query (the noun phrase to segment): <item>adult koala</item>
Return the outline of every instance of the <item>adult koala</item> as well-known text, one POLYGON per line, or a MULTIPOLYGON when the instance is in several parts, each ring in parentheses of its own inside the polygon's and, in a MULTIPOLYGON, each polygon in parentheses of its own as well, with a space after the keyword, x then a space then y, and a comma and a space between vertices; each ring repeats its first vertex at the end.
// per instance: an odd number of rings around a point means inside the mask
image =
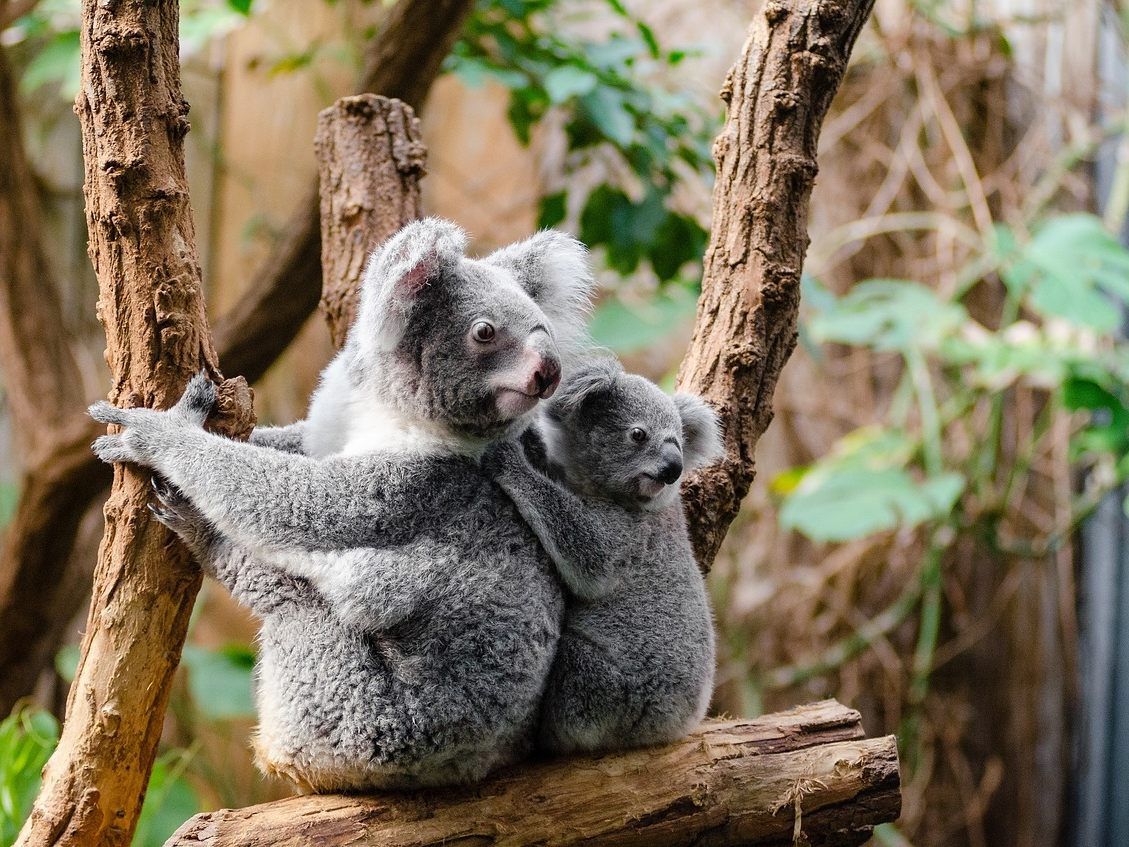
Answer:
POLYGON ((200 426, 214 400, 214 387, 199 376, 172 410, 118 409, 102 402, 91 409, 95 419, 125 428, 94 442, 103 461, 140 463, 160 474, 158 516, 182 536, 204 565, 262 618, 257 696, 260 724, 256 747, 261 766, 315 792, 470 782, 526 753, 533 739, 539 702, 558 639, 563 605, 553 566, 508 498, 481 470, 478 460, 484 448, 517 435, 538 401, 551 395, 559 382, 563 356, 581 339, 592 283, 583 245, 551 230, 477 260, 464 257, 466 234, 448 221, 429 219, 408 225, 373 255, 364 277, 358 318, 342 350, 324 373, 307 421, 283 428, 256 430, 248 444, 206 433, 200 426))

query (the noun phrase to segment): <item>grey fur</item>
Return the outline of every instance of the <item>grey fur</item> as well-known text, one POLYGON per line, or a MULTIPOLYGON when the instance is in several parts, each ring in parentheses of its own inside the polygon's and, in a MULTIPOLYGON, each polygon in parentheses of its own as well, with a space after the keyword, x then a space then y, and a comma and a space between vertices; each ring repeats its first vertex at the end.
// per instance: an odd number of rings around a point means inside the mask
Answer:
POLYGON ((533 743, 539 702, 559 633, 564 600, 552 564, 506 495, 482 471, 475 454, 526 426, 533 406, 556 386, 538 382, 539 395, 519 396, 536 374, 555 366, 579 333, 591 284, 578 243, 543 234, 481 261, 461 257, 466 236, 451 223, 432 219, 409 225, 374 255, 366 272, 359 317, 342 352, 327 369, 307 422, 256 432, 248 444, 205 433, 197 407, 209 384, 200 376, 170 412, 92 406, 95 419, 125 427, 123 433, 99 438, 94 448, 104 460, 142 463, 162 476, 155 512, 189 544, 202 563, 263 619, 258 670, 259 758, 265 769, 284 774, 311 791, 354 790, 467 782, 523 755, 533 743), (487 345, 470 336, 478 321, 491 320, 497 332, 487 345), (375 445, 358 420, 379 429, 388 415, 396 422, 375 445))
POLYGON ((668 468, 693 469, 721 457, 717 415, 701 400, 684 394, 672 399, 647 380, 626 373, 614 362, 595 362, 574 374, 549 404, 540 425, 550 472, 564 480, 561 485, 531 466, 521 448, 509 442, 490 452, 487 463, 552 557, 572 597, 542 707, 541 743, 556 752, 589 751, 667 742, 683 736, 704 717, 711 693, 714 670, 714 636, 703 580, 692 555, 676 479, 668 468), (639 444, 630 435, 634 429, 647 433, 639 444), (661 486, 654 478, 665 473, 670 482, 661 486))

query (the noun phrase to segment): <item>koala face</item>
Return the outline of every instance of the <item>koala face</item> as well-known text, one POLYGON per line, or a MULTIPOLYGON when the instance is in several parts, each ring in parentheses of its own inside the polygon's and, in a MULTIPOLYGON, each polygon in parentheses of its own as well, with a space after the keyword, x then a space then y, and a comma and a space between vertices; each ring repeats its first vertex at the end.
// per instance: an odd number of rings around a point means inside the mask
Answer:
POLYGON ((604 497, 632 509, 661 509, 678 497, 678 483, 684 472, 708 464, 723 455, 717 414, 700 399, 683 393, 670 397, 647 379, 624 373, 617 362, 594 362, 578 370, 549 404, 545 416, 546 448, 551 460, 562 467, 570 485, 586 493, 604 497))
POLYGON ((380 391, 412 414, 441 424, 457 434, 485 439, 501 435, 557 390, 564 364, 583 341, 583 327, 593 283, 583 245, 560 233, 547 231, 478 260, 465 258, 466 234, 452 223, 429 218, 407 226, 375 254, 366 272, 357 324, 349 339, 358 346, 356 379, 374 381, 380 391))

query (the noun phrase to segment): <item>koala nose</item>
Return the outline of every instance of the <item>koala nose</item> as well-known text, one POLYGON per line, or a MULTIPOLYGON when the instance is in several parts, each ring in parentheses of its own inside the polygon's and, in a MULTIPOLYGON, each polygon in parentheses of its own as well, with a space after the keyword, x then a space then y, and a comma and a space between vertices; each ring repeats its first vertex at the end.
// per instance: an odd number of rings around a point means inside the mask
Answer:
POLYGON ((535 392, 541 399, 547 399, 553 395, 560 382, 561 371, 559 363, 552 359, 543 359, 542 363, 532 376, 536 390, 535 392))
POLYGON ((682 474, 683 468, 681 460, 676 458, 670 458, 660 467, 656 478, 661 482, 665 484, 672 484, 678 480, 682 474))

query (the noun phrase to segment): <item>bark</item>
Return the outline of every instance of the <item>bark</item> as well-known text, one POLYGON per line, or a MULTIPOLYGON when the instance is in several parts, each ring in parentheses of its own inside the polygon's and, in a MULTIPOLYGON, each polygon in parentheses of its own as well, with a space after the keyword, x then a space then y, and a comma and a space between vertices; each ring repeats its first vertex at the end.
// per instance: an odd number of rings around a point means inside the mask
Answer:
MULTIPOLYGON (((190 376, 202 367, 218 378, 217 359, 207 327, 183 162, 183 137, 189 128, 179 80, 178 3, 84 1, 82 23, 82 88, 75 105, 82 127, 89 251, 100 284, 99 315, 107 334, 106 358, 113 378, 110 399, 118 404, 165 407, 176 400, 190 376)), ((18 841, 19 845, 128 845, 137 819, 164 718, 171 676, 176 667, 200 575, 184 549, 147 511, 149 474, 118 465, 105 513, 106 527, 95 573, 92 605, 59 745, 44 771, 42 788, 18 841)), ((245 435, 254 423, 245 381, 224 383, 224 431, 245 435)))
POLYGON ((723 416, 727 455, 722 463, 690 478, 682 489, 697 560, 708 569, 755 476, 754 446, 772 419, 772 396, 780 372, 795 346, 802 266, 808 243, 807 226, 808 201, 817 171, 816 152, 822 121, 843 77, 853 45, 874 4, 874 0, 769 0, 753 23, 741 57, 730 71, 721 95, 729 107, 725 127, 714 145, 717 164, 712 230, 705 258, 703 284, 691 346, 679 372, 678 387, 707 397, 723 416))
MULTIPOLYGON (((80 446, 102 432, 81 412, 81 384, 64 373, 53 387, 31 386, 21 407, 34 412, 15 421, 18 432, 43 432, 46 448, 27 462, 18 513, 6 531, 0 563, 0 714, 6 714, 18 699, 30 693, 58 647, 62 627, 55 622, 73 618, 83 597, 69 591, 75 566, 70 562, 76 527, 85 511, 103 494, 111 479, 110 470, 80 446), (38 402, 52 403, 57 399, 73 405, 35 413, 38 402), (64 438, 44 426, 56 419, 64 438)), ((23 336, 38 339, 36 344, 0 342, 6 386, 28 375, 63 373, 73 359, 58 338, 65 338, 60 317, 51 313, 55 299, 35 222, 42 217, 27 191, 32 187, 20 141, 17 103, 6 63, 0 71, 9 90, 1 89, 0 162, 11 163, 0 177, 0 226, 13 238, 0 242, 0 262, 19 261, 19 312, 6 311, 0 320, 24 330, 23 336), (6 205, 17 188, 21 192, 18 204, 6 205), (34 363, 23 354, 38 357, 34 363)), ((285 349, 318 304, 320 285, 318 198, 313 185, 294 220, 246 296, 215 329, 216 345, 225 370, 256 380, 285 349)), ((402 0, 389 13, 383 28, 370 46, 360 88, 390 93, 418 106, 424 97, 473 2, 402 0)), ((10 268, 1 264, 4 285, 18 278, 10 268)))
POLYGON ((896 819, 900 806, 898 763, 894 737, 865 740, 858 713, 831 700, 752 720, 711 721, 690 737, 674 745, 607 755, 527 764, 474 787, 366 797, 307 796, 246 808, 197 815, 180 828, 165 846, 263 847, 276 844, 362 847, 366 845, 427 847, 431 845, 519 845, 538 844, 631 847, 664 847, 668 845, 722 845, 861 844, 876 824, 896 819))
MULTIPOLYGON (((322 285, 319 210, 317 184, 310 185, 279 244, 241 300, 215 326, 215 337, 224 369, 244 375, 251 383, 258 379, 291 342, 318 305, 322 285)), ((357 90, 397 98, 418 111, 473 5, 473 0, 401 0, 389 12, 367 53, 365 69, 357 90)))
POLYGON ((421 214, 420 180, 425 173, 426 150, 413 109, 400 101, 369 94, 343 98, 320 113, 315 143, 319 163, 322 261, 325 276, 321 305, 334 345, 340 349, 355 315, 364 268, 371 250, 421 214))
POLYGON ((4 623, 0 644, 0 714, 7 714, 18 699, 31 691, 42 668, 51 661, 55 641, 41 637, 61 618, 72 618, 64 577, 70 542, 89 502, 110 480, 110 470, 92 459, 88 445, 99 429, 91 421, 76 414, 72 404, 83 395, 81 372, 67 338, 60 301, 43 239, 41 209, 23 140, 16 85, 5 51, 0 47, 0 163, 0 282, 0 368, 21 467, 21 498, 15 515, 5 531, 0 559, 0 618, 4 623))

